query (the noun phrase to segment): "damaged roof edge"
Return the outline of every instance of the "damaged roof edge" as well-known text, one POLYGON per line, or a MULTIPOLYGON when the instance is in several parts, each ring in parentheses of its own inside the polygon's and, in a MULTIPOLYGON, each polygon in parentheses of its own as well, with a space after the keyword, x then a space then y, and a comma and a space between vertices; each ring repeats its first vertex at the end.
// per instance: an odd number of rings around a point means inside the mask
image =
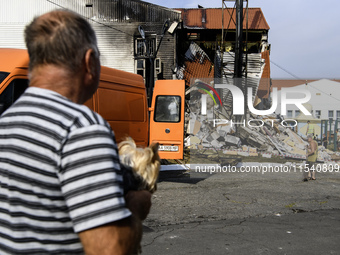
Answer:
MULTIPOLYGON (((196 29, 202 28, 207 29, 222 29, 222 8, 213 8, 199 9, 176 9, 182 12, 183 27, 187 28, 196 29)), ((269 30, 270 28, 266 20, 261 8, 249 8, 248 21, 249 26, 248 27, 249 30, 269 30)), ((234 17, 236 12, 231 12, 227 9, 235 9, 233 8, 224 9, 224 16, 225 24, 229 24, 228 29, 236 29, 235 24, 231 22, 230 25, 228 21, 230 19, 230 12, 234 17)), ((243 29, 247 28, 246 27, 246 22, 243 23, 243 29)), ((246 12, 246 10, 243 11, 246 12)))
POLYGON ((140 0, 136 1, 137 2, 141 2, 148 5, 157 7, 157 8, 169 11, 177 12, 175 13, 181 14, 181 11, 180 11, 175 8, 169 8, 155 4, 154 4, 140 0))

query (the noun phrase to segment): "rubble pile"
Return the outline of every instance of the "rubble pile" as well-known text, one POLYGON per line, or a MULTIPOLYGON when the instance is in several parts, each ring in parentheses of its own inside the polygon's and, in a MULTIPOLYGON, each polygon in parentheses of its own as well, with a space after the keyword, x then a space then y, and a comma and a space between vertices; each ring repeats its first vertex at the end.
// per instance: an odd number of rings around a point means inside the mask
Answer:
MULTIPOLYGON (((230 84, 235 85, 245 92, 245 88, 251 88, 250 94, 245 97, 250 97, 256 106, 259 89, 262 96, 268 93, 269 79, 263 79, 264 68, 269 76, 269 67, 269 52, 251 53, 243 57, 244 66, 246 66, 247 74, 243 73, 245 79, 234 79, 234 73, 235 53, 226 51, 223 55, 216 50, 215 61, 215 68, 208 55, 196 43, 192 42, 185 54, 183 65, 178 67, 177 78, 185 80, 188 87, 186 91, 188 107, 189 113, 186 113, 186 130, 187 136, 185 140, 187 147, 191 149, 209 149, 220 150, 227 155, 233 155, 270 158, 274 155, 294 159, 306 160, 306 148, 308 144, 303 138, 293 131, 288 122, 284 122, 283 117, 275 114, 258 116, 248 112, 245 118, 235 118, 232 113, 234 100, 233 93, 227 89, 219 89, 213 84, 230 84), (205 111, 202 115, 202 94, 205 94, 205 111), (261 91, 260 84, 264 84, 261 91), (220 69, 223 69, 223 76, 220 69)), ((319 145, 318 161, 340 161, 340 153, 330 151, 319 145)), ((270 100, 262 99, 270 104, 270 100)))
MULTIPOLYGON (((208 110, 206 115, 202 115, 199 100, 190 100, 190 118, 187 130, 186 145, 191 149, 209 149, 220 150, 227 155, 236 155, 254 157, 261 156, 265 158, 270 158, 274 155, 294 159, 306 160, 306 148, 308 144, 305 140, 296 133, 287 125, 282 125, 283 117, 279 117, 275 114, 264 116, 256 116, 248 113, 247 117, 247 121, 235 123, 222 117, 218 112, 217 107, 208 108, 214 110, 208 110), (246 125, 250 119, 252 120, 250 125, 246 125), (218 121, 215 120, 218 116, 218 121)), ((322 146, 319 146, 318 157, 318 161, 325 162, 323 161, 340 160, 340 154, 326 149, 322 146)))
POLYGON ((192 78, 197 78, 201 77, 210 78, 214 78, 214 65, 207 54, 194 42, 191 43, 184 57, 184 61, 183 65, 179 66, 176 74, 178 79, 184 79, 186 84, 188 87, 192 78))

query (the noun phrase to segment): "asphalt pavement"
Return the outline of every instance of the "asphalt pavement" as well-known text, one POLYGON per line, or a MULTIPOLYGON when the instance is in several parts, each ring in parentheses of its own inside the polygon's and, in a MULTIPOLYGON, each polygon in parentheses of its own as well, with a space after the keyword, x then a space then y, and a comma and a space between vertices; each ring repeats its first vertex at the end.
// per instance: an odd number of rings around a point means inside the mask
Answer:
POLYGON ((337 170, 332 172, 326 171, 318 172, 316 181, 302 182, 302 172, 295 169, 289 171, 267 172, 243 172, 239 171, 209 174, 198 174, 192 169, 188 171, 175 171, 161 172, 158 188, 153 197, 153 204, 150 214, 144 223, 144 234, 142 245, 143 254, 151 255, 210 254, 340 254, 340 174, 337 170))

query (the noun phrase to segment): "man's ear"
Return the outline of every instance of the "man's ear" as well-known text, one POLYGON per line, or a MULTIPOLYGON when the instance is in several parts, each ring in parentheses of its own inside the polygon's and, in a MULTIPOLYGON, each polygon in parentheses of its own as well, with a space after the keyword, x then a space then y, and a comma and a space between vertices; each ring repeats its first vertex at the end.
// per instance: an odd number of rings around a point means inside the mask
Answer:
POLYGON ((95 62, 94 64, 95 58, 95 54, 93 50, 94 49, 88 49, 85 54, 85 69, 86 75, 87 75, 89 79, 93 79, 93 78, 95 74, 95 62))

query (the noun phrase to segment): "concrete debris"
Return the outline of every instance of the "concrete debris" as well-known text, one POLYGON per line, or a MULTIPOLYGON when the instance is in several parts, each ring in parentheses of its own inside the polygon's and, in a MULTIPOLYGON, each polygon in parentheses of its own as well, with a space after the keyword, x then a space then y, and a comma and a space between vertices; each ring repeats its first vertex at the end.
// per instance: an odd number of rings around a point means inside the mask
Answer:
POLYGON ((323 149, 325 148, 320 148, 322 149, 318 151, 318 157, 320 161, 325 161, 323 162, 331 161, 332 159, 332 155, 334 155, 334 153, 331 154, 329 153, 325 150, 323 149))
POLYGON ((239 150, 238 155, 243 156, 249 156, 249 152, 246 152, 240 151, 239 150))
MULTIPOLYGON (((189 147, 197 150, 201 148, 206 149, 212 148, 222 150, 224 155, 237 156, 256 157, 261 156, 265 158, 270 158, 274 156, 279 156, 294 159, 306 160, 306 152, 307 142, 290 128, 282 125, 282 116, 278 119, 276 114, 265 116, 256 116, 248 113, 247 119, 259 119, 262 125, 256 124, 256 120, 252 122, 253 126, 240 124, 236 125, 230 125, 230 121, 225 121, 225 123, 215 125, 214 119, 223 120, 221 112, 217 107, 212 110, 208 110, 206 115, 201 115, 201 106, 199 100, 190 100, 189 106, 190 110, 190 119, 188 127, 188 135, 190 139, 186 140, 189 147)), ((322 146, 319 146, 318 161, 327 162, 333 160, 340 161, 340 153, 335 153, 326 149, 322 146)))
POLYGON ((195 135, 198 135, 196 134, 200 131, 201 123, 199 121, 195 120, 190 120, 188 127, 188 129, 187 133, 195 135))
MULTIPOLYGON (((293 159, 306 160, 306 150, 308 143, 289 126, 287 124, 283 125, 283 116, 275 114, 257 116, 249 112, 236 119, 232 112, 233 102, 234 98, 230 90, 226 89, 214 88, 214 82, 220 82, 217 84, 234 84, 235 81, 241 89, 252 88, 252 100, 255 101, 257 92, 265 65, 265 61, 262 57, 262 53, 252 54, 248 54, 247 69, 247 79, 233 81, 234 73, 233 69, 235 58, 232 52, 223 55, 223 72, 224 76, 219 79, 214 79, 214 66, 208 55, 196 43, 192 42, 185 54, 185 62, 179 68, 177 72, 177 77, 185 80, 188 87, 185 94, 191 98, 188 102, 188 107, 190 119, 186 129, 188 137, 185 141, 187 146, 194 149, 204 149, 204 151, 209 151, 206 149, 222 150, 225 155, 258 156, 262 155, 265 158, 270 158, 274 156, 279 156, 293 159), (204 93, 207 97, 202 97, 204 93), (234 120, 235 124, 231 124, 234 120)), ((340 154, 332 152, 320 146, 318 156, 318 161, 340 160, 340 154)))
POLYGON ((198 137, 194 136, 190 136, 190 145, 199 144, 201 143, 201 141, 198 137))
POLYGON ((264 153, 263 152, 262 157, 267 158, 271 158, 272 156, 272 154, 270 153, 264 153))
POLYGON ((257 153, 257 149, 255 148, 251 148, 250 146, 249 151, 251 153, 257 153))
POLYGON ((230 135, 226 135, 224 138, 225 143, 226 145, 239 147, 241 146, 241 139, 238 137, 230 135))
POLYGON ((331 155, 331 160, 335 161, 339 161, 340 159, 340 155, 338 154, 335 154, 331 155))
POLYGON ((229 125, 218 125, 216 129, 222 137, 223 136, 224 136, 233 131, 231 126, 229 125))
POLYGON ((224 150, 223 153, 227 155, 238 155, 238 151, 224 150))
POLYGON ((242 149, 245 153, 247 151, 248 152, 249 151, 249 147, 245 145, 244 146, 243 144, 242 149))

